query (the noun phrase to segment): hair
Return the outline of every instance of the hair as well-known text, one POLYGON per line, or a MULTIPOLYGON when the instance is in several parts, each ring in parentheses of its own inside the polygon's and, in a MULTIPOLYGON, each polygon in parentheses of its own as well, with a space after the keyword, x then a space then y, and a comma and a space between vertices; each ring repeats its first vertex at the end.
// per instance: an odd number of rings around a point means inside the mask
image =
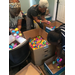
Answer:
POLYGON ((47 0, 41 0, 39 1, 39 5, 41 8, 45 8, 49 6, 49 4, 47 0))
POLYGON ((61 32, 60 28, 56 28, 54 31, 50 31, 48 34, 47 39, 49 43, 50 41, 53 42, 58 42, 59 39, 61 39, 61 32))

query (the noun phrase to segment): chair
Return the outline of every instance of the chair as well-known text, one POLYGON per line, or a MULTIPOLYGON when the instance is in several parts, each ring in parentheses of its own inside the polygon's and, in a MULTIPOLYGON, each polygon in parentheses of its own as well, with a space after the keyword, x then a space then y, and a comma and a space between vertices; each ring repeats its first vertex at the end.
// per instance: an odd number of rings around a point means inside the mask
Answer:
POLYGON ((26 60, 27 60, 30 54, 29 44, 29 40, 31 39, 29 39, 26 41, 21 45, 14 49, 9 51, 9 69, 16 67, 20 65, 26 60))

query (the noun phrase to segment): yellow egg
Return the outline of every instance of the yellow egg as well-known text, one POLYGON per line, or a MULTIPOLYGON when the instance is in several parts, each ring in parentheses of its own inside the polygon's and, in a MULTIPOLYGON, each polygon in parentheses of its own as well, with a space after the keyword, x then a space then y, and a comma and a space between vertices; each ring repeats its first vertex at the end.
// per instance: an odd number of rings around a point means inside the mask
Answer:
POLYGON ((18 28, 15 28, 15 31, 18 31, 18 28))
POLYGON ((57 66, 57 68, 60 68, 60 66, 57 66))
POLYGON ((36 38, 33 39, 36 40, 36 38))
POLYGON ((38 37, 41 38, 41 36, 38 37))
POLYGON ((57 26, 56 28, 58 28, 57 26))
POLYGON ((38 47, 39 49, 39 46, 38 47))
POLYGON ((35 50, 35 48, 32 49, 35 50))
POLYGON ((19 36, 22 36, 22 33, 20 33, 19 36))
POLYGON ((35 44, 32 45, 35 46, 35 44))

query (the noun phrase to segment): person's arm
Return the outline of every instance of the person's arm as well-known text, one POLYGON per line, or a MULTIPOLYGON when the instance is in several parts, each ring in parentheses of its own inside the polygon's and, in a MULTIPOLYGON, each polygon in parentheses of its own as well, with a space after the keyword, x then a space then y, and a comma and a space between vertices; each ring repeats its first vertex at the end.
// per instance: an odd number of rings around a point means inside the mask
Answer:
MULTIPOLYGON (((59 66, 64 66, 65 64, 65 51, 64 54, 62 53, 61 54, 62 61, 59 63, 59 66)), ((61 51, 63 52, 63 50, 61 51)))
POLYGON ((56 60, 58 58, 62 58, 62 60, 63 61, 59 62, 59 66, 63 66, 65 63, 65 55, 62 55, 62 51, 61 53, 62 47, 60 45, 56 47, 57 53, 57 55, 56 60))
POLYGON ((59 45, 56 47, 57 53, 57 57, 60 57, 62 48, 61 45, 59 45))
POLYGON ((44 22, 44 20, 40 20, 36 17, 33 17, 34 20, 39 23, 47 23, 46 19, 44 22))
POLYGON ((22 23, 22 19, 19 19, 17 25, 17 27, 20 31, 22 23))
POLYGON ((42 15, 41 18, 43 21, 47 21, 47 24, 50 24, 51 22, 45 19, 45 15, 42 15))
POLYGON ((44 15, 42 15, 41 18, 43 21, 46 20, 44 15))
POLYGON ((18 16, 17 28, 20 30, 22 26, 22 13, 20 12, 18 16))

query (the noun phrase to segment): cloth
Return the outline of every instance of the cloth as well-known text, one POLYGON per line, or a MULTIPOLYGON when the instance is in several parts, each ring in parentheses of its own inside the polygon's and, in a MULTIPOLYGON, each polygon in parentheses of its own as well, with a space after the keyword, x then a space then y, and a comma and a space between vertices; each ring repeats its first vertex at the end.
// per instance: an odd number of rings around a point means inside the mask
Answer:
POLYGON ((38 5, 34 6, 32 6, 28 9, 27 14, 28 17, 32 19, 34 18, 31 16, 37 17, 38 16, 45 15, 46 11, 43 13, 41 13, 38 9, 38 5))
POLYGON ((65 24, 64 24, 59 27, 61 30, 61 34, 62 38, 60 39, 62 39, 61 43, 62 41, 61 46, 62 44, 62 50, 66 51, 65 50, 65 24))
MULTIPOLYGON (((31 26, 32 24, 34 29, 34 24, 33 19, 32 19, 27 16, 26 17, 26 29, 29 30, 31 29, 31 26)), ((38 25, 41 26, 39 27, 43 29, 43 24, 42 23, 40 24, 39 22, 38 25)), ((42 20, 40 19, 42 18, 38 17, 39 20, 42 20)))
POLYGON ((16 8, 21 7, 20 3, 9 3, 9 7, 12 8, 16 8))
POLYGON ((14 18, 11 17, 10 12, 9 15, 9 28, 15 29, 17 27, 17 23, 19 19, 22 19, 22 16, 21 11, 18 16, 14 18))
POLYGON ((26 29, 29 30, 31 29, 31 25, 33 25, 34 27, 33 19, 32 19, 27 16, 26 17, 26 29))

